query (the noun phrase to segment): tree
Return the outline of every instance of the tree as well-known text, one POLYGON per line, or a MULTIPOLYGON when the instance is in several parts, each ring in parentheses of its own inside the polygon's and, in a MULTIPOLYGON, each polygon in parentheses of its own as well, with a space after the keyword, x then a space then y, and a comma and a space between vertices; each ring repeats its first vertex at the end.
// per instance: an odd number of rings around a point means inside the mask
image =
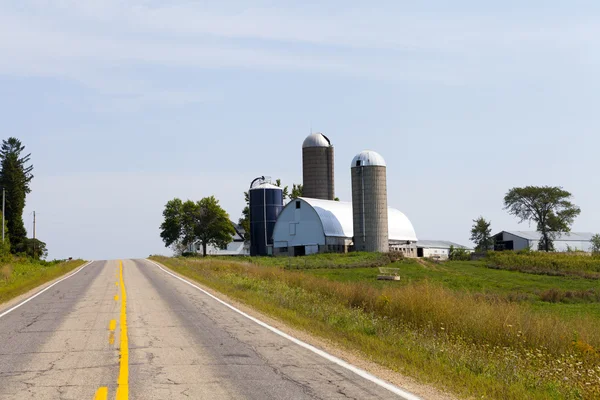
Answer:
POLYGON ((25 242, 25 253, 29 256, 37 260, 46 258, 48 254, 46 243, 41 241, 37 239, 30 238, 26 238, 24 244, 25 242))
POLYGON ((182 244, 181 242, 182 222, 181 222, 183 202, 180 199, 176 198, 175 199, 168 201, 163 212, 164 220, 160 227, 161 231, 160 235, 166 246, 176 248, 182 244))
POLYGON ((7 228, 11 239, 11 252, 16 253, 26 251, 26 244, 27 234, 22 217, 26 196, 31 192, 29 184, 33 177, 32 173, 33 165, 27 165, 30 161, 30 153, 22 157, 22 153, 25 148, 18 139, 12 137, 7 140, 4 140, 0 149, 0 186, 5 188, 6 192, 6 205, 5 212, 7 223, 7 228))
POLYGON ((206 249, 209 244, 220 248, 224 248, 233 240, 232 237, 235 233, 234 227, 230 220, 226 211, 220 207, 218 200, 213 196, 204 198, 197 203, 198 208, 197 210, 198 214, 195 223, 194 235, 201 241, 203 248, 203 256, 206 256, 206 249))
POLYGON ((600 234, 596 234, 592 236, 591 241, 592 246, 591 251, 593 255, 597 255, 600 254, 600 234))
POLYGON ((476 244, 476 250, 480 252, 485 252, 490 249, 491 246, 493 246, 493 239, 491 235, 491 222, 487 221, 481 216, 472 222, 474 222, 471 231, 471 236, 470 240, 476 244))
POLYGON ((298 198, 298 197, 302 197, 303 193, 303 184, 293 184, 292 190, 290 195, 290 199, 292 200, 298 198))
POLYGON ((565 233, 570 232, 570 227, 575 219, 581 212, 580 208, 572 203, 570 199, 572 195, 560 187, 543 186, 543 187, 528 186, 520 188, 513 188, 507 192, 504 198, 504 209, 508 210, 509 214, 519 218, 519 222, 528 221, 536 223, 537 230, 542 236, 538 246, 538 250, 553 251, 553 240, 561 233, 565 233))
POLYGON ((161 237, 167 246, 174 246, 177 250, 200 241, 203 249, 203 256, 206 256, 207 245, 213 245, 222 248, 232 241, 235 230, 226 212, 220 206, 218 201, 213 195, 194 202, 188 199, 185 203, 176 198, 168 202, 163 213, 165 219, 161 226, 161 237))
POLYGON ((244 229, 244 240, 249 241, 250 239, 250 217, 249 196, 249 192, 244 192, 246 206, 244 208, 242 212, 242 217, 238 220, 238 224, 244 229))

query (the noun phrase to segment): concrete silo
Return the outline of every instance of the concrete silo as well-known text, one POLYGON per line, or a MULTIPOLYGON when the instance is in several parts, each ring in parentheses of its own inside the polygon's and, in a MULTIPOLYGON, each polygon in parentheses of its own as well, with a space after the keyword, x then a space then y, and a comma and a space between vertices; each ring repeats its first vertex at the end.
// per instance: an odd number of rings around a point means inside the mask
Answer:
POLYGON ((387 189, 386 178, 386 163, 382 156, 372 151, 363 151, 353 158, 351 169, 354 247, 355 251, 380 252, 389 252, 388 223, 387 189))
POLYGON ((313 133, 304 140, 303 147, 303 197, 327 200, 334 200, 334 151, 330 141, 326 136, 321 133, 313 133))

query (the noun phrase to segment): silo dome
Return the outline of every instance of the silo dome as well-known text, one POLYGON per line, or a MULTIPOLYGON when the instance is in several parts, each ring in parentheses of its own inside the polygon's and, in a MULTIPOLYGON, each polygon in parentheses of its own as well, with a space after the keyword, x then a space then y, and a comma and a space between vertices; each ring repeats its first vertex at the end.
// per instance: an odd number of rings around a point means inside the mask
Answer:
POLYGON ((365 150, 355 156, 352 162, 351 166, 352 168, 356 167, 369 166, 381 166, 386 167, 386 163, 384 159, 381 155, 376 152, 368 150, 365 150))
POLYGON ((319 132, 315 133, 312 133, 304 140, 302 148, 317 147, 330 147, 331 145, 330 141, 326 136, 319 132))

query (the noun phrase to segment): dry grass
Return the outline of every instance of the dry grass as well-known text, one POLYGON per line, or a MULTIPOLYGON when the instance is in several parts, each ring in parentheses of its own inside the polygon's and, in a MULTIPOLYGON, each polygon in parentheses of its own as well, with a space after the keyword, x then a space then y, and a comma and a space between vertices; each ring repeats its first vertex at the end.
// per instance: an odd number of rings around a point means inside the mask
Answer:
POLYGON ((11 265, 10 264, 2 265, 2 266, 0 270, 0 275, 3 279, 5 281, 9 281, 12 275, 13 270, 11 265))
POLYGON ((156 259, 187 275, 320 335, 338 340, 348 346, 362 351, 371 358, 391 368, 403 371, 421 379, 451 388, 460 394, 502 398, 592 398, 600 396, 600 332, 593 319, 564 320, 559 317, 536 312, 527 306, 499 298, 453 291, 425 282, 398 288, 380 288, 361 282, 336 282, 302 273, 241 263, 213 260, 156 259), (310 322, 301 322, 304 317, 310 322))

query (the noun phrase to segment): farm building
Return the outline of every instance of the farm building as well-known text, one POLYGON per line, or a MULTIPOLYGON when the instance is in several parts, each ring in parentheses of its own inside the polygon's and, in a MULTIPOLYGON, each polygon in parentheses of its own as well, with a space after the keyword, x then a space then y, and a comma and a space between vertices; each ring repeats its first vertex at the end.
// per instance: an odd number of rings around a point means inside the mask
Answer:
MULTIPOLYGON (((298 198, 288 203, 279 215, 273 233, 273 254, 295 256, 326 252, 348 252, 353 244, 354 228, 352 203, 308 198, 298 198)), ((389 250, 403 251, 407 256, 416 256, 416 246, 417 238, 413 226, 407 217, 401 211, 388 207, 389 250)))
MULTIPOLYGON (((503 231, 494 235, 495 243, 494 249, 497 251, 508 250, 520 250, 528 248, 532 250, 538 250, 538 245, 541 239, 541 233, 534 231, 503 231)), ((569 233, 561 234, 553 241, 554 245, 555 251, 562 252, 570 250, 575 250, 591 252, 591 239, 594 234, 587 232, 571 232, 569 233)))
MULTIPOLYGON (((245 230, 241 226, 231 221, 235 229, 235 233, 232 237, 232 242, 229 243, 226 248, 222 249, 212 245, 207 245, 207 255, 240 255, 245 256, 250 254, 249 242, 244 240, 245 230)), ((199 242, 189 246, 188 251, 195 253, 202 253, 202 246, 201 242, 199 242)))
POLYGON ((459 249, 464 249, 470 252, 474 251, 473 250, 464 246, 449 241, 435 240, 420 240, 416 243, 417 251, 417 256, 420 257, 446 259, 449 257, 451 247, 459 249))

